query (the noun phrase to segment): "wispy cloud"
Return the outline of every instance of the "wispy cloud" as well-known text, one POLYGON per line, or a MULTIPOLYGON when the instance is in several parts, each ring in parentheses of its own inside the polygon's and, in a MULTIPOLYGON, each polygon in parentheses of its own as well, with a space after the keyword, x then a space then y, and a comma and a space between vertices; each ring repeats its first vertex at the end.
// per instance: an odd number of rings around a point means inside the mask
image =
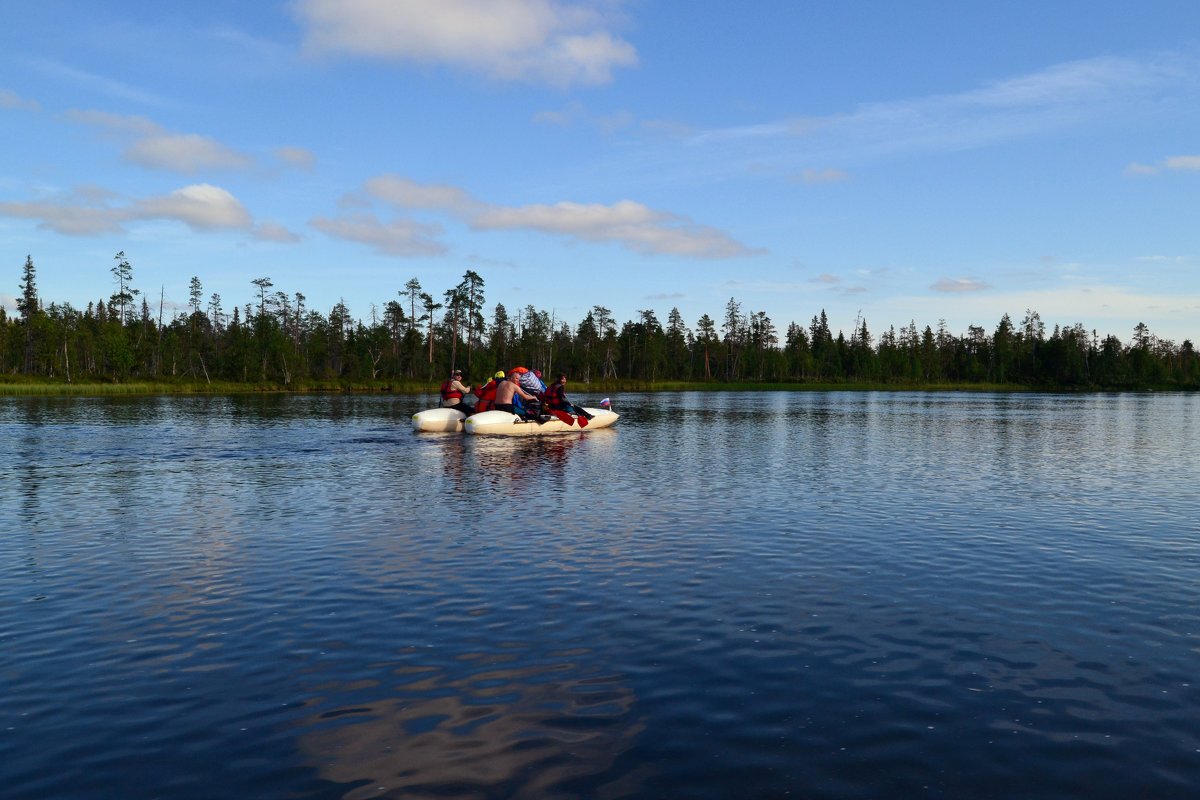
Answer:
POLYGON ((1193 58, 1166 54, 1142 60, 1116 57, 1089 59, 1054 65, 1040 71, 996 81, 960 92, 861 105, 846 112, 819 117, 799 116, 752 125, 704 131, 688 139, 689 144, 704 151, 721 146, 735 158, 739 149, 745 158, 762 159, 767 151, 776 159, 844 162, 911 152, 959 151, 1132 115, 1140 105, 1177 91, 1192 91, 1200 75, 1200 67, 1193 58))
POLYGON ((253 165, 253 159, 224 145, 209 137, 198 134, 171 132, 144 116, 127 116, 92 110, 70 110, 64 115, 71 121, 100 128, 124 141, 125 147, 122 156, 125 161, 147 168, 191 175, 210 169, 227 170, 245 169, 253 165))
POLYGON ((75 84, 96 92, 120 99, 154 107, 168 107, 178 105, 174 102, 135 86, 115 80, 99 74, 83 71, 56 61, 45 59, 36 59, 29 62, 44 74, 63 82, 75 84))
POLYGON ((1136 162, 1128 164, 1124 171, 1126 175, 1137 177, 1155 175, 1159 173, 1159 168, 1157 167, 1136 162))
POLYGON ((578 101, 573 101, 564 108, 557 110, 544 110, 534 115, 533 122, 540 124, 568 127, 578 125, 589 126, 607 135, 631 127, 634 123, 634 116, 628 111, 618 111, 608 114, 595 114, 578 101))
POLYGON ((40 104, 33 100, 27 99, 10 90, 4 89, 0 89, 0 109, 22 110, 29 111, 39 111, 41 108, 40 104))
POLYGON ((1189 155, 1185 156, 1176 156, 1165 159, 1163 163, 1164 167, 1171 170, 1192 171, 1200 171, 1200 156, 1194 155, 1189 155))
POLYGON ((294 146, 284 146, 276 149, 274 155, 282 162, 292 167, 306 171, 312 171, 316 164, 316 156, 312 151, 305 148, 294 146))
POLYGON ((439 226, 421 224, 411 220, 397 219, 390 222, 383 222, 371 214, 358 214, 339 218, 317 217, 310 222, 313 227, 332 237, 362 243, 384 254, 405 257, 436 255, 446 252, 446 246, 436 239, 442 230, 439 226))
POLYGON ((800 176, 800 181, 806 184, 813 184, 834 183, 843 182, 849 179, 849 174, 842 170, 832 168, 816 169, 804 169, 800 176))
MULTIPOLYGON (((683 216, 653 209, 631 200, 622 200, 609 205, 568 202, 519 206, 501 206, 484 202, 459 187, 418 183, 402 176, 386 175, 370 179, 363 189, 369 197, 403 209, 447 213, 479 231, 529 230, 591 242, 612 242, 638 253, 708 259, 729 258, 757 253, 715 228, 696 223, 683 216)), ((358 223, 343 229, 324 219, 321 229, 330 234, 370 244, 386 252, 402 255, 406 247, 388 249, 392 240, 362 229, 363 216, 350 217, 358 223)), ((412 254, 422 254, 418 247, 412 254)))
POLYGON ((966 278, 941 278, 929 287, 934 291, 946 293, 965 293, 985 291, 990 288, 989 284, 983 281, 966 278))
POLYGON ((609 83, 615 69, 637 64, 636 49, 613 32, 612 3, 591 1, 568 4, 552 0, 439 0, 433 3, 422 0, 298 0, 295 7, 301 22, 306 28, 304 48, 312 54, 340 54, 428 64, 447 64, 501 80, 530 81, 560 85, 609 83))
POLYGON ((145 197, 122 205, 114 203, 115 195, 99 187, 83 186, 68 194, 36 201, 0 203, 0 216, 36 220, 40 228, 71 236, 89 236, 125 232, 127 225, 138 221, 165 220, 180 222, 196 232, 243 231, 254 237, 277 241, 294 241, 295 237, 280 226, 273 224, 256 226, 250 213, 234 195, 223 188, 208 184, 192 184, 164 195, 145 197))
POLYGON ((1156 165, 1149 165, 1135 162, 1128 165, 1125 170, 1126 175, 1137 176, 1146 176, 1155 175, 1165 171, 1182 171, 1187 172, 1200 171, 1200 155, 1179 155, 1165 158, 1156 165))

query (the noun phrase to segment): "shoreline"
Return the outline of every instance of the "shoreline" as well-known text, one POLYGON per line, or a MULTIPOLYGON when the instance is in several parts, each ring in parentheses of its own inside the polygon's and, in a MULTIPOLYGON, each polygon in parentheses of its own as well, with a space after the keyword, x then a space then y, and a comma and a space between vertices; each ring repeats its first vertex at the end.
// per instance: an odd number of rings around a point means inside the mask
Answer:
MULTIPOLYGON (((266 383, 136 381, 125 383, 80 383, 0 380, 0 397, 87 397, 199 395, 215 396, 261 394, 386 394, 412 396, 438 393, 438 384, 418 382, 383 382, 373 384, 333 381, 290 386, 266 383)), ((1150 386, 1033 386, 1017 384, 968 383, 780 382, 715 382, 609 380, 589 383, 573 383, 575 393, 645 393, 734 391, 747 392, 867 392, 1046 393, 1068 393, 1072 394, 1126 392, 1196 391, 1198 387, 1168 385, 1150 386)))

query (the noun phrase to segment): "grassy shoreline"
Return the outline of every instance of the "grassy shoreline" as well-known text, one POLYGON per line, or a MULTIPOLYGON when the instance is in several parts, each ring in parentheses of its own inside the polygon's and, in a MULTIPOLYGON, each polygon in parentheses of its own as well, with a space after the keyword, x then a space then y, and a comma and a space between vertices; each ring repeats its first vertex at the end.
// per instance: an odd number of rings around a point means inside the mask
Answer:
MULTIPOLYGON (((125 383, 46 381, 8 378, 0 378, 0 396, 21 396, 68 397, 267 394, 272 393, 301 394, 383 394, 412 395, 435 394, 438 390, 438 383, 415 381, 384 381, 368 383, 332 381, 287 385, 264 383, 173 381, 133 381, 125 383)), ((973 383, 946 383, 796 382, 782 383, 712 382, 607 380, 588 383, 577 382, 571 383, 571 392, 581 394, 603 394, 627 392, 740 391, 795 391, 810 392, 863 391, 896 392, 1042 393, 1128 391, 1195 391, 1194 387, 1163 386, 1147 387, 1100 387, 1030 386, 1013 384, 973 383)))

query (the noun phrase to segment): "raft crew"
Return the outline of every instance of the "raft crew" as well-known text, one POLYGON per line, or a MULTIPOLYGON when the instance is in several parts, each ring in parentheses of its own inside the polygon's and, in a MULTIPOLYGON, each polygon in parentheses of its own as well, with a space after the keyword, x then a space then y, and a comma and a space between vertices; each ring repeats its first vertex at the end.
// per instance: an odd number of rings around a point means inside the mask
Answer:
POLYGON ((534 395, 540 399, 544 394, 547 388, 545 383, 541 380, 542 374, 540 370, 535 369, 520 374, 519 383, 524 390, 534 395))
POLYGON ((566 398, 565 389, 567 378, 565 374, 558 374, 556 381, 545 391, 544 400, 546 409, 560 420, 569 425, 577 421, 581 428, 586 427, 592 416, 581 407, 573 404, 566 398))
POLYGON ((481 413, 485 411, 493 409, 499 383, 505 380, 507 376, 505 372, 501 370, 496 372, 493 376, 487 383, 480 387, 476 388, 474 392, 478 399, 475 406, 475 413, 481 413))
POLYGON ((533 403, 537 401, 537 397, 527 392, 519 386, 520 374, 515 370, 508 374, 505 380, 499 382, 496 390, 495 401, 492 407, 494 410, 505 411, 529 418, 522 401, 533 403))
POLYGON ((474 407, 466 403, 463 398, 471 391, 471 387, 462 383, 463 372, 455 368, 447 380, 442 383, 440 390, 442 407, 455 409, 469 415, 475 411, 474 407))

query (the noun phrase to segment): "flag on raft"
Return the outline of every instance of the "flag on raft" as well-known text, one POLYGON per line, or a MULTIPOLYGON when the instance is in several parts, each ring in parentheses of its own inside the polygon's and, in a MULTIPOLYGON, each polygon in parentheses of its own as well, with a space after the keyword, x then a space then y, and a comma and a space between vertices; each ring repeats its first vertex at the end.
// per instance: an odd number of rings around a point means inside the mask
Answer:
POLYGON ((604 408, 610 408, 611 403, 609 398, 606 398, 599 402, 599 407, 604 408))

